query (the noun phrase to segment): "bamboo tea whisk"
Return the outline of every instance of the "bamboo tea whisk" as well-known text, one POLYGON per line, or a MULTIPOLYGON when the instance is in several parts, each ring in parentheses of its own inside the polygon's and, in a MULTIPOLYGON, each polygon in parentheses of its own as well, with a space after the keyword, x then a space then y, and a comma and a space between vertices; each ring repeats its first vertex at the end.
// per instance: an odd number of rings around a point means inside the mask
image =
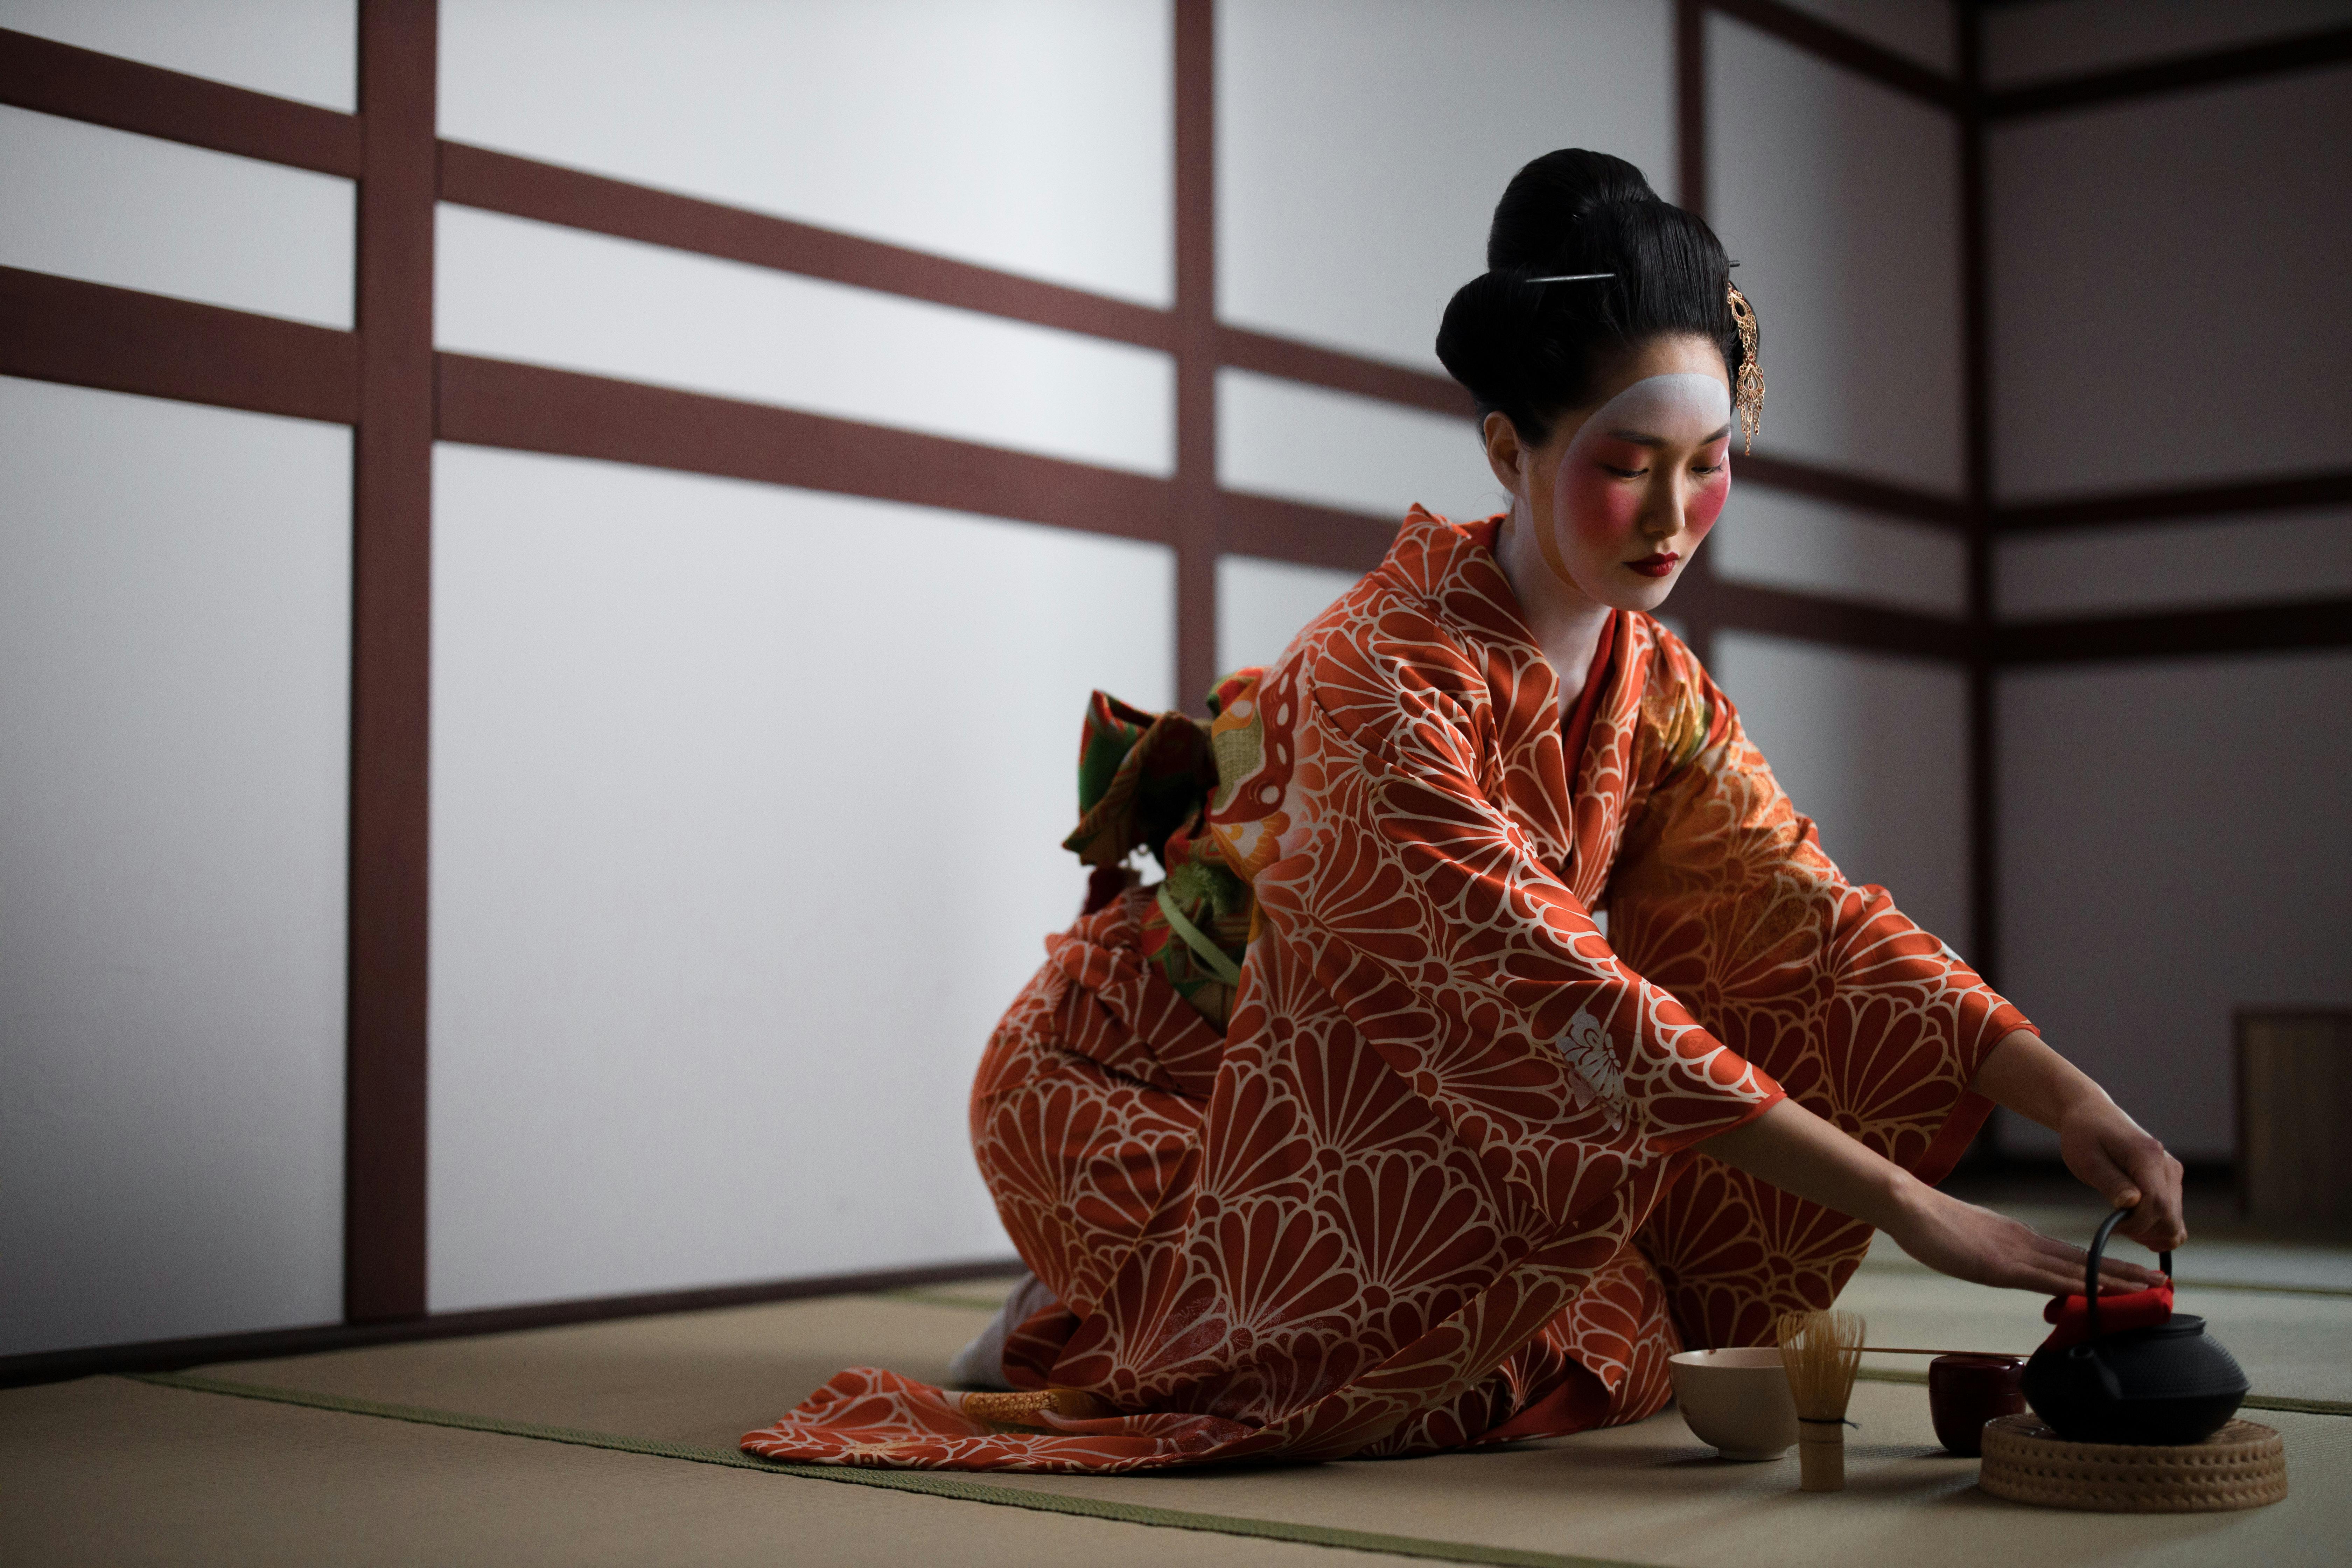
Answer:
POLYGON ((1798 1415, 1802 1491, 1833 1491, 1844 1489, 1843 1437, 1845 1415, 1865 1335, 1864 1319, 1845 1310, 1784 1313, 1778 1319, 1776 1337, 1798 1415))

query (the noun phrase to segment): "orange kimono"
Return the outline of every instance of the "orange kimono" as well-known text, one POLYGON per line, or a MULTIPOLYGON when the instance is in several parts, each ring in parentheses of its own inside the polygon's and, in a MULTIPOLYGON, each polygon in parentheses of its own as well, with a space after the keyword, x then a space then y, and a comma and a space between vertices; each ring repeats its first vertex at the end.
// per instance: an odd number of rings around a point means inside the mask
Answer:
POLYGON ((870 1368, 843 1373, 744 1447, 776 1459, 978 1469, 1115 1471, 1238 1459, 1399 1455, 1566 1433, 1648 1416, 1669 1400, 1666 1357, 1685 1346, 1766 1343, 1779 1310, 1831 1304, 1867 1248, 1869 1228, 1762 1184, 1690 1148, 1790 1095, 1929 1182, 1947 1173, 1990 1109, 1967 1089, 1983 1056, 2025 1020, 1875 887, 1851 885, 1830 861, 1690 651, 1646 615, 1621 614, 1581 755, 1564 756, 1557 682, 1491 552, 1496 521, 1462 527, 1415 508, 1382 564, 1301 634, 1275 668, 1226 680, 1213 724, 1134 714, 1118 770, 1071 843, 1106 867, 1145 841, 1170 868, 1161 889, 1124 888, 1062 934, 990 1042, 971 1111, 978 1162, 1024 1260, 1059 1300, 1013 1331, 1003 1361, 1014 1384, 1083 1392, 1011 1425, 966 1411, 967 1397, 870 1368), (1246 943, 1234 984, 1184 984, 1190 950, 1246 943), (1167 759, 1192 746, 1213 763, 1213 795, 1190 805, 1167 759))

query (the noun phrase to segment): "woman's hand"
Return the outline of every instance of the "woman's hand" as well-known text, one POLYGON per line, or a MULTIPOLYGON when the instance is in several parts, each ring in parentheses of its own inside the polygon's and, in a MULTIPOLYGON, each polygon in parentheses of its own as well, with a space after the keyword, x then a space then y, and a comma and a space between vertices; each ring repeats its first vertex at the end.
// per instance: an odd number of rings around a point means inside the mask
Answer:
MULTIPOLYGON (((1747 1124, 1707 1139, 1697 1145, 1726 1163, 1791 1194, 1887 1231, 1907 1254, 1942 1273, 1988 1285, 2057 1295, 2082 1290, 2087 1249, 2042 1236, 2013 1220, 1937 1192, 1790 1100, 1782 1100, 1747 1124)), ((2110 1258, 2102 1260, 2102 1293, 2145 1289, 2161 1278, 2149 1270, 2110 1258)))
POLYGON ((2060 1133, 2061 1154, 2068 1169, 2114 1206, 2136 1209, 2119 1228, 2127 1236, 2156 1251, 2170 1250, 2187 1240, 2181 1197, 2182 1165, 2116 1105, 2102 1088, 2028 1030, 2009 1034, 1982 1062, 1971 1088, 2000 1105, 2060 1133))
POLYGON ((2103 1093, 2082 1098, 2062 1112, 2058 1124, 2062 1159, 2077 1178, 2099 1192, 2112 1206, 2135 1209, 2119 1226, 2121 1232, 2158 1253, 2171 1250, 2188 1238, 2182 1213, 2182 1163, 2103 1093))
MULTIPOLYGON (((2083 1291, 2087 1249, 2041 1235, 2021 1222, 1921 1186, 1907 1196, 1905 1214, 1885 1227, 1906 1254, 1939 1272, 1976 1283, 2059 1295, 2083 1291)), ((2108 1256, 2101 1258, 2101 1294, 2145 1289, 2159 1281, 2161 1275, 2108 1256)))

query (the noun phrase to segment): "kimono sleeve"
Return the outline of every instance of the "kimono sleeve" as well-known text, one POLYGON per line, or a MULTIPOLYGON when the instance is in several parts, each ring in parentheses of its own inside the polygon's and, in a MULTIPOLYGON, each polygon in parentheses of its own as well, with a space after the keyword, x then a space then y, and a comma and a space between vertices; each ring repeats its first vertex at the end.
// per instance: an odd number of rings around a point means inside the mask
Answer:
POLYGON ((1964 1150, 1991 1107, 1969 1089, 1983 1058, 2009 1032, 2032 1026, 1948 945, 1900 912, 1885 888, 1849 881, 1823 850, 1812 821, 1800 815, 1746 733, 1736 709, 1678 643, 1666 648, 1647 701, 1655 783, 1622 840, 1605 899, 1620 957, 1671 993, 1715 1037, 1772 1075, 1801 1103, 1927 1181, 1939 1180, 1964 1150))
POLYGON ((1371 720, 1343 679, 1306 693, 1294 728, 1297 761, 1286 796, 1297 816, 1279 855, 1255 876, 1265 932, 1251 952, 1263 1009, 1278 1018, 1303 987, 1334 1002, 1357 1034, 1491 1167, 1532 1189, 1545 1211, 1568 1219, 1598 1193, 1662 1165, 1689 1144, 1752 1119, 1782 1096, 1779 1085, 1699 1026, 1675 998, 1627 967, 1515 821, 1481 787, 1480 721, 1466 704, 1434 685, 1413 686, 1411 668, 1371 672, 1389 684, 1371 720))

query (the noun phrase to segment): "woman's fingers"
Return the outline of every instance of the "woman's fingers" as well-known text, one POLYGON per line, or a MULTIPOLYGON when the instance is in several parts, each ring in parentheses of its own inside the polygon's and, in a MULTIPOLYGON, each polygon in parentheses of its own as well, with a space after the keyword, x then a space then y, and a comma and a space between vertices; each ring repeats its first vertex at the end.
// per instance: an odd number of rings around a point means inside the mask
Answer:
POLYGON ((2120 1227, 2128 1235, 2157 1252, 2174 1249, 2188 1239, 2183 1214, 2180 1163, 2151 1138, 2126 1156, 2135 1183, 2143 1194, 2136 1211, 2120 1227))

